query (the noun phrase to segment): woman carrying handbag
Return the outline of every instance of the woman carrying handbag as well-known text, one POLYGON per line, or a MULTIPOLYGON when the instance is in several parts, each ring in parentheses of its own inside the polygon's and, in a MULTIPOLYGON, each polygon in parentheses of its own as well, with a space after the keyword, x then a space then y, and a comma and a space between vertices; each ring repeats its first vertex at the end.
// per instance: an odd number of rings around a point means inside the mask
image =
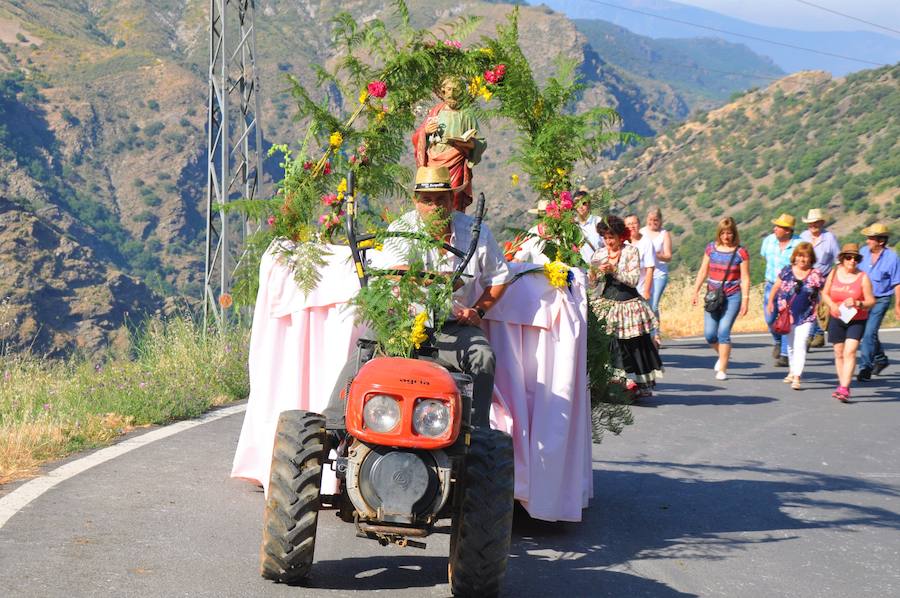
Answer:
POLYGON ((737 317, 746 315, 748 307, 750 280, 749 265, 749 254, 740 244, 736 223, 731 217, 725 217, 719 222, 715 242, 708 243, 695 282, 692 304, 697 306, 700 287, 706 281, 707 290, 704 300, 704 337, 716 353, 718 358, 714 366, 715 376, 717 380, 726 380, 731 350, 730 332, 737 317))
POLYGON ((820 272, 813 268, 815 256, 812 244, 802 241, 795 248, 791 256, 790 265, 783 268, 776 279, 767 304, 767 313, 773 314, 777 304, 777 315, 772 327, 774 331, 788 330, 788 346, 789 374, 783 379, 795 390, 801 390, 801 378, 805 363, 809 333, 816 316, 817 306, 820 299, 820 291, 825 281, 820 272))

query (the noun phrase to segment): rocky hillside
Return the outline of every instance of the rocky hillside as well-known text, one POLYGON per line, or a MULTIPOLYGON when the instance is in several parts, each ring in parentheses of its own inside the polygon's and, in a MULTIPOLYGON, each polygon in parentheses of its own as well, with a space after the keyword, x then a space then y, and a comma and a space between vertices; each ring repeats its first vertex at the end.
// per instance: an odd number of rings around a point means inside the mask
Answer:
MULTIPOLYGON (((99 267, 140 277, 159 296, 178 294, 199 296, 203 273, 207 32, 208 2, 199 0, 46 0, 39 2, 0 0, 0 196, 26 216, 51 223, 60 236, 87 250, 99 267)), ((338 10, 348 10, 361 20, 389 17, 385 3, 375 0, 354 0, 338 3, 322 0, 262 0, 257 2, 257 42, 262 85, 262 125, 267 142, 296 142, 306 130, 291 119, 293 109, 284 78, 285 72, 313 82, 312 63, 324 64, 333 59, 329 21, 338 10)), ((614 106, 623 114, 625 128, 648 136, 689 115, 693 100, 664 82, 656 82, 609 63, 566 17, 543 7, 521 7, 521 42, 540 77, 550 76, 557 54, 580 59, 587 86, 581 102, 614 106)), ((498 123, 485 129, 491 147, 476 175, 478 184, 494 202, 490 219, 519 219, 534 200, 521 186, 512 191, 507 183, 512 170, 506 163, 513 134, 498 123)), ((466 13, 484 18, 472 40, 492 31, 512 7, 506 3, 465 1, 451 6, 434 0, 409 1, 416 27, 436 27, 466 13)), ((3 281, 0 296, 21 302, 16 309, 38 322, 37 295, 20 293, 3 281)), ((34 346, 43 352, 64 348, 53 336, 42 336, 34 346)), ((0 253, 0 265, 11 271, 26 267, 0 253)), ((41 321, 46 330, 56 330, 54 320, 41 321)), ((48 286, 61 285, 48 270, 48 286)))
MULTIPOLYGON (((594 185, 609 184, 618 196, 623 211, 642 210, 652 204, 661 206, 671 227, 679 236, 675 262, 696 268, 704 245, 711 239, 718 217, 731 214, 739 224, 742 240, 755 256, 763 235, 771 231, 770 220, 782 212, 791 212, 799 219, 810 207, 825 208, 835 221, 831 229, 844 238, 856 238, 858 229, 878 219, 895 223, 900 219, 900 65, 856 73, 838 80, 822 72, 797 73, 661 134, 650 147, 631 149, 616 165, 596 178, 594 185)), ((762 266, 754 269, 754 279, 762 278, 762 266)))

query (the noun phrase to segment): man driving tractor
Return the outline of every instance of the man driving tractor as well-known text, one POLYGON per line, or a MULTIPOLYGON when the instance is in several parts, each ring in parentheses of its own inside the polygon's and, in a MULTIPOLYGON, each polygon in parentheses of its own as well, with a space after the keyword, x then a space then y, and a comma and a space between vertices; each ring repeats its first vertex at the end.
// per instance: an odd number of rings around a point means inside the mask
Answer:
MULTIPOLYGON (((436 360, 473 377, 473 403, 472 424, 477 427, 488 427, 490 407, 493 393, 495 360, 493 351, 480 325, 485 313, 500 299, 512 277, 501 250, 487 226, 482 226, 475 253, 463 272, 460 285, 453 293, 453 316, 433 338, 436 360)), ((415 180, 414 208, 390 224, 388 232, 424 233, 429 232, 439 240, 455 247, 467 247, 471 242, 473 217, 452 209, 455 189, 451 186, 450 174, 446 167, 418 167, 415 180)), ((385 241, 380 255, 372 260, 372 267, 386 269, 405 270, 415 249, 414 241, 400 237, 390 237, 385 241)), ((460 258, 443 250, 431 249, 419 256, 428 272, 452 272, 456 267, 460 258)), ((330 420, 342 413, 341 392, 355 372, 356 361, 351 359, 341 372, 324 415, 330 420)))

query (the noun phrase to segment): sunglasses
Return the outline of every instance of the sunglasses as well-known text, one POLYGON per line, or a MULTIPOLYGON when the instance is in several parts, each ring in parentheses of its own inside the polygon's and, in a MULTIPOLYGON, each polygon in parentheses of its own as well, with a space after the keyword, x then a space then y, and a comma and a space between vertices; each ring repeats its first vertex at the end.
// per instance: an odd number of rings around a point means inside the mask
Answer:
POLYGON ((843 256, 843 260, 849 259, 854 261, 855 262, 861 262, 861 256, 857 255, 847 255, 843 256))

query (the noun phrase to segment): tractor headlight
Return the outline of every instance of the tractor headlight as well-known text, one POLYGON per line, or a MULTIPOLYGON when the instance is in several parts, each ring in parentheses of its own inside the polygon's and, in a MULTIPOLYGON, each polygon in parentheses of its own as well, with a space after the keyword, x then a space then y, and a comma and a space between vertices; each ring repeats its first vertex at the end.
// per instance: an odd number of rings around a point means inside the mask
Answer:
POLYGON ((398 425, 400 418, 400 407, 398 401, 392 397, 387 395, 374 395, 368 399, 363 410, 364 422, 366 427, 376 432, 383 433, 389 432, 398 425))
POLYGON ((430 437, 437 437, 442 435, 447 429, 450 423, 450 411, 446 403, 433 399, 422 399, 415 405, 413 416, 413 425, 416 432, 422 435, 430 437))

